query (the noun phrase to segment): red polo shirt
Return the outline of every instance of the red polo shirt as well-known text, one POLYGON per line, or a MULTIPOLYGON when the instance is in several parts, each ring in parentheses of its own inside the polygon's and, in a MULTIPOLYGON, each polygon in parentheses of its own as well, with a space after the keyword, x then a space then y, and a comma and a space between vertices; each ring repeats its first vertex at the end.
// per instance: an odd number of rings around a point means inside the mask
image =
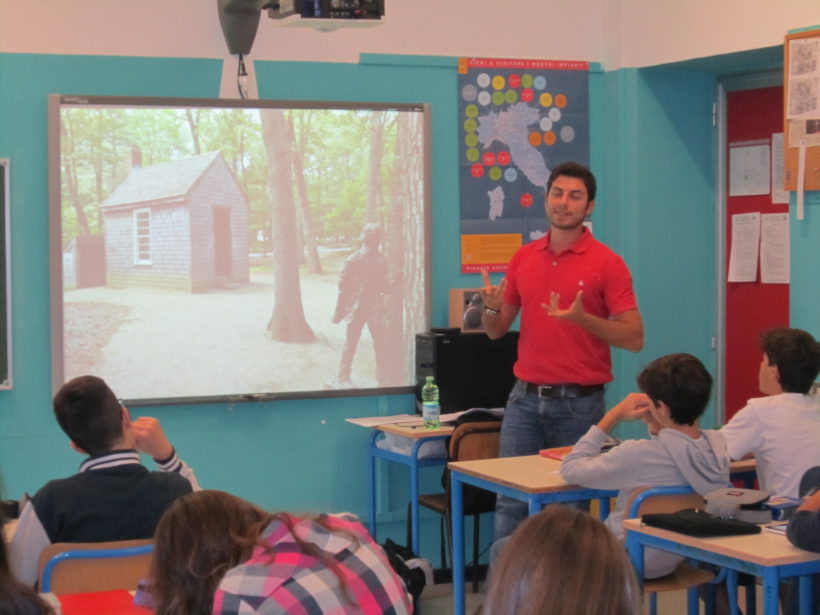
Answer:
POLYGON ((523 246, 512 258, 506 275, 507 285, 504 302, 521 308, 520 334, 517 361, 513 369, 517 378, 537 384, 602 384, 612 380, 610 346, 576 324, 549 316, 541 304, 549 304, 551 291, 560 293, 559 307, 568 308, 579 290, 583 290, 583 305, 586 312, 604 318, 637 308, 637 302, 632 286, 631 276, 622 258, 600 242, 585 228, 583 233, 571 247, 558 256, 549 249, 549 235, 523 246))

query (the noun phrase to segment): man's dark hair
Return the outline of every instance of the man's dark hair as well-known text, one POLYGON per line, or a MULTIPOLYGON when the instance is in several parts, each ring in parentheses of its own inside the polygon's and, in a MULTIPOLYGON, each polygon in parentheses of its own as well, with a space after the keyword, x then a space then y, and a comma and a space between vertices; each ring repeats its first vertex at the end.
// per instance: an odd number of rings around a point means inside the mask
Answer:
POLYGON ((53 402, 54 412, 59 425, 74 444, 92 456, 110 451, 118 439, 122 437, 122 406, 112 391, 102 379, 88 375, 75 378, 62 386, 55 396, 53 402))
POLYGON ((553 183, 558 177, 563 176, 581 179, 585 185, 589 201, 594 201, 597 190, 597 186, 595 178, 591 171, 587 167, 575 162, 566 162, 554 167, 548 180, 547 187, 548 194, 553 183))
POLYGON ((807 394, 820 371, 820 346, 813 336, 804 330, 783 327, 767 330, 761 334, 760 343, 761 348, 768 358, 768 364, 778 367, 780 385, 784 392, 807 394))
POLYGON ((656 404, 661 401, 669 407, 672 420, 679 425, 692 425, 703 413, 711 396, 712 377, 698 358, 688 353, 677 353, 663 356, 649 363, 637 377, 638 387, 656 404))

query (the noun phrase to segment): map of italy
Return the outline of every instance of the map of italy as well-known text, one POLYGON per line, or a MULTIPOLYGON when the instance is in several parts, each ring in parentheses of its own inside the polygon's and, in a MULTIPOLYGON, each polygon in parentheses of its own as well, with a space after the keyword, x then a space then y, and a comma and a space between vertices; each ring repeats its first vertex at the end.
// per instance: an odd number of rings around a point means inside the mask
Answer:
MULTIPOLYGON (((489 113, 478 118, 477 134, 479 141, 485 149, 497 141, 509 148, 512 163, 521 170, 532 184, 539 187, 545 187, 549 176, 549 172, 541 152, 530 144, 528 137, 531 125, 538 124, 541 118, 539 110, 522 101, 503 111, 489 113)), ((498 204, 498 193, 490 197, 491 220, 499 217, 498 204)))

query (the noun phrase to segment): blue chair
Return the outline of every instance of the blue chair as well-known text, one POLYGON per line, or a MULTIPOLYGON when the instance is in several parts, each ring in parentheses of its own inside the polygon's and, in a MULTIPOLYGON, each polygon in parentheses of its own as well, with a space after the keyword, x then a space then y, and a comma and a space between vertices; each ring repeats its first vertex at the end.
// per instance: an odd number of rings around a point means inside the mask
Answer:
POLYGON ((151 539, 95 543, 55 543, 44 549, 39 558, 40 571, 39 591, 44 592, 53 592, 59 594, 79 593, 120 589, 133 590, 137 588, 138 581, 148 576, 154 547, 151 539))
MULTIPOLYGON (((637 518, 646 514, 675 512, 683 509, 704 507, 704 498, 688 486, 668 486, 670 487, 637 488, 631 493, 626 505, 626 518, 637 518)), ((699 611, 699 594, 698 587, 706 583, 715 583, 720 581, 714 572, 683 562, 670 574, 659 578, 642 580, 644 592, 649 594, 649 611, 651 615, 657 615, 657 592, 687 589, 687 611, 689 615, 697 615, 699 611)), ((714 612, 714 600, 707 600, 706 610, 707 614, 714 612)))

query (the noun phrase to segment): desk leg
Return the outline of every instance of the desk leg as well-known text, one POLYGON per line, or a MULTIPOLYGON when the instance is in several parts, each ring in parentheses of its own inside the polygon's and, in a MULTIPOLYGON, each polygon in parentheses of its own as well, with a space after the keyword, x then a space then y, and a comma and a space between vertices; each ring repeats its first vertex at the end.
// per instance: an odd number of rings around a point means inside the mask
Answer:
POLYGON ((798 581, 799 583, 799 615, 811 615, 813 603, 813 576, 801 576, 798 581))
POLYGON ((411 548, 414 554, 420 555, 419 504, 418 500, 419 496, 419 480, 418 451, 416 446, 413 451, 413 462, 410 466, 410 479, 411 541, 411 548))
POLYGON ((725 584, 727 589, 729 611, 730 615, 737 615, 739 612, 738 598, 739 578, 739 572, 735 570, 726 570, 726 580, 725 584))
POLYGON ((611 503, 610 498, 601 498, 598 500, 599 504, 599 518, 601 521, 605 521, 609 515, 610 511, 611 503))
POLYGON ((540 512, 542 506, 540 501, 534 496, 530 496, 528 499, 528 516, 532 516, 540 512))
POLYGON ((762 578, 763 586, 763 611, 764 615, 778 615, 779 611, 779 576, 776 567, 768 567, 763 570, 762 578))
POLYGON ((379 433, 376 429, 371 436, 370 441, 370 445, 368 451, 368 480, 369 484, 368 491, 368 510, 369 518, 368 522, 370 534, 375 541, 377 536, 376 532, 377 528, 376 517, 376 473, 375 469, 376 459, 374 452, 376 445, 376 439, 379 433))
POLYGON ((451 501, 452 547, 452 570, 454 605, 454 615, 465 615, 465 572, 464 539, 463 492, 463 485, 456 472, 451 472, 451 501))

